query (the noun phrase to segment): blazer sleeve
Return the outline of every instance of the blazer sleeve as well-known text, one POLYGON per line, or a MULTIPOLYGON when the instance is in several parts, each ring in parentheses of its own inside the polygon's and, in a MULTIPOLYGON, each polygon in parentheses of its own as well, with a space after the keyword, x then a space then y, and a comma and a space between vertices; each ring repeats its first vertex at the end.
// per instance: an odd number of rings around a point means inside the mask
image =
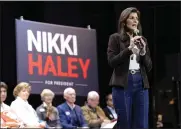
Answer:
POLYGON ((108 46, 107 51, 107 56, 109 65, 113 68, 115 68, 119 66, 120 64, 124 63, 124 61, 129 59, 129 58, 132 53, 132 51, 127 48, 125 48, 123 43, 122 43, 118 34, 112 34, 109 38, 108 46))
POLYGON ((101 121, 99 120, 92 120, 89 114, 89 111, 85 108, 83 107, 82 109, 84 117, 87 122, 90 128, 91 127, 97 127, 101 125, 101 121))
POLYGON ((59 128, 61 127, 60 118, 59 117, 59 113, 57 109, 58 108, 55 108, 56 116, 56 127, 59 128))
POLYGON ((109 119, 106 115, 101 107, 98 107, 100 112, 106 120, 110 120, 109 119))
POLYGON ((103 110, 106 116, 110 119, 109 115, 109 111, 108 113, 107 108, 104 108, 103 110))
POLYGON ((83 114, 82 109, 80 109, 80 113, 81 121, 81 127, 88 127, 88 126, 83 114))
POLYGON ((39 120, 43 120, 43 119, 42 115, 40 111, 40 107, 39 106, 36 110, 37 115, 39 119, 39 120))
POLYGON ((60 122, 63 128, 68 129, 75 129, 78 127, 70 125, 69 124, 67 121, 67 120, 64 110, 63 110, 59 107, 57 107, 59 114, 60 122))
POLYGON ((152 61, 150 56, 150 52, 147 41, 144 37, 144 40, 146 44, 146 54, 144 56, 140 56, 142 64, 145 66, 147 72, 150 72, 152 68, 152 61))

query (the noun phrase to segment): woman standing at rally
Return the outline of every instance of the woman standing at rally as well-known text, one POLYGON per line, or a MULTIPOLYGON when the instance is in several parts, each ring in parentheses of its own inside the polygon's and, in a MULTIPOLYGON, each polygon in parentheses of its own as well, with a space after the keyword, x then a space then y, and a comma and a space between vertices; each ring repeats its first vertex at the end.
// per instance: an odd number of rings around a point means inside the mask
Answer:
POLYGON ((146 39, 142 36, 137 36, 141 34, 140 13, 137 9, 133 7, 129 7, 124 10, 121 14, 119 19, 118 28, 118 33, 112 34, 109 38, 108 48, 107 50, 108 62, 110 66, 114 69, 110 82, 110 84, 112 87, 113 102, 118 116, 117 129, 140 128, 148 128, 148 123, 149 101, 149 96, 148 92, 149 84, 147 76, 147 72, 149 72, 152 68, 152 63, 148 46, 146 39))

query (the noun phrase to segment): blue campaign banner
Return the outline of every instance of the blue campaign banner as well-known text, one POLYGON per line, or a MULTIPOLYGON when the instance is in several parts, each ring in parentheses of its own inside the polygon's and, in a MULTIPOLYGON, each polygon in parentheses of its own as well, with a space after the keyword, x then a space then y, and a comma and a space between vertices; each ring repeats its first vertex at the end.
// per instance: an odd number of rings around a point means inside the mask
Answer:
POLYGON ((87 96, 88 92, 93 90, 98 92, 98 79, 97 56, 96 34, 96 30, 92 29, 73 27, 43 23, 24 20, 16 20, 16 38, 17 60, 17 82, 27 82, 31 84, 32 88, 31 94, 40 94, 43 89, 47 88, 52 90, 56 94, 62 94, 65 88, 70 87, 74 88, 78 96, 87 96))

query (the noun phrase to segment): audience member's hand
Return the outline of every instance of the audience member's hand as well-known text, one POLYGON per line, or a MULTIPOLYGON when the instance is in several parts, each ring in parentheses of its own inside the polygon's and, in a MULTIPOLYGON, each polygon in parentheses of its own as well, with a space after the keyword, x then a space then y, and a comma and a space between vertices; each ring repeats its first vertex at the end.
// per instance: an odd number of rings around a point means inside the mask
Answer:
POLYGON ((55 120, 55 115, 54 114, 50 114, 49 119, 51 120, 55 120))
POLYGON ((111 121, 106 119, 105 118, 104 123, 109 124, 107 123, 111 123, 111 121))
POLYGON ((104 118, 102 117, 100 117, 101 124, 103 121, 104 123, 104 118))
POLYGON ((174 100, 175 99, 171 99, 169 102, 169 105, 173 105, 175 103, 174 100))
POLYGON ((158 128, 164 127, 163 126, 162 119, 162 115, 160 114, 158 114, 157 127, 158 128))
POLYGON ((6 126, 11 127, 18 128, 20 126, 19 123, 13 122, 6 122, 6 126))
POLYGON ((46 126, 46 122, 40 122, 40 127, 45 127, 46 126))
POLYGON ((163 123, 161 122, 157 122, 157 128, 159 128, 163 127, 163 123))
POLYGON ((27 125, 22 123, 21 123, 19 128, 26 128, 27 125))

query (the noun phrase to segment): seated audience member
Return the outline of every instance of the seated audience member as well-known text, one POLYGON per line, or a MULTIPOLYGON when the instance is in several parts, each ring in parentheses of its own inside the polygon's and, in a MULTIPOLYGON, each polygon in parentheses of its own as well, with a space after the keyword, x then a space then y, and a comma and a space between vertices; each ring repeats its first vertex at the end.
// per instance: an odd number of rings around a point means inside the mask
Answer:
POLYGON ((93 91, 92 91, 88 93, 87 101, 87 105, 82 107, 83 114, 90 128, 95 128, 93 129, 97 128, 95 129, 102 127, 107 124, 111 122, 110 121, 106 116, 103 110, 98 106, 99 102, 99 96, 97 92, 93 91))
POLYGON ((1 94, 0 98, 1 114, 0 127, 3 128, 19 128, 26 127, 23 124, 18 118, 15 113, 9 106, 4 103, 4 102, 6 99, 7 95, 7 91, 8 87, 4 82, 0 82, 0 96, 1 94))
POLYGON ((45 122, 41 122, 41 124, 35 110, 33 108, 28 102, 27 100, 28 100, 30 94, 31 88, 31 87, 28 83, 24 82, 19 83, 14 89, 13 94, 16 98, 13 102, 12 102, 10 107, 14 110, 19 118, 30 128, 44 128, 45 126, 45 122))
POLYGON ((178 121, 177 121, 179 117, 178 116, 177 105, 178 107, 175 93, 177 91, 173 91, 176 89, 172 89, 174 90, 171 90, 171 92, 166 91, 162 92, 159 93, 158 96, 160 100, 158 100, 157 117, 158 117, 157 126, 161 128, 178 128, 178 121), (161 117, 161 122, 160 120, 161 117))
POLYGON ((59 128, 61 127, 60 124, 59 116, 58 111, 56 108, 57 107, 52 106, 52 102, 54 97, 54 93, 50 90, 48 89, 44 89, 41 94, 41 98, 43 102, 36 110, 38 116, 40 120, 45 121, 46 121, 48 127, 52 127, 59 128))
POLYGON ((108 94, 106 97, 106 101, 107 107, 104 108, 105 115, 111 120, 113 120, 117 119, 117 115, 113 104, 112 98, 112 94, 108 94))
POLYGON ((162 115, 160 114, 158 114, 157 125, 156 127, 158 128, 162 128, 163 126, 162 115))
POLYGON ((74 104, 76 100, 76 94, 74 89, 72 88, 66 88, 64 91, 64 98, 66 101, 66 102, 58 106, 57 108, 59 112, 60 122, 63 128, 64 129, 75 129, 81 127, 81 128, 83 127, 87 127, 87 125, 83 115, 82 112, 81 108, 77 105, 74 104))

